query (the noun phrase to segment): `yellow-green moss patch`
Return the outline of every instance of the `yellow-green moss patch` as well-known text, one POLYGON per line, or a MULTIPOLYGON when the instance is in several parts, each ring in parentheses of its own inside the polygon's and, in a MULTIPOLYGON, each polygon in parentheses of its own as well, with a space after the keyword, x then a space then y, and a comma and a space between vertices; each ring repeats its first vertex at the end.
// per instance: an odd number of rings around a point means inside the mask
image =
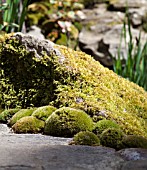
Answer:
POLYGON ((84 131, 80 132, 75 135, 74 135, 73 139, 72 144, 79 145, 84 145, 95 146, 99 146, 100 144, 100 140, 94 133, 87 131, 84 131))
POLYGON ((10 120, 8 124, 10 126, 12 126, 19 120, 23 117, 24 117, 32 115, 32 114, 35 109, 34 108, 32 109, 22 109, 13 115, 13 116, 10 120))
POLYGON ((87 130, 91 131, 93 127, 93 123, 91 118, 83 111, 78 109, 75 109, 67 107, 63 107, 59 109, 58 109, 50 115, 46 121, 45 127, 44 130, 44 134, 55 136, 68 137, 72 137, 77 133, 81 131, 85 131, 87 130))
MULTIPOLYGON (((27 104, 36 106, 36 107, 50 104, 58 108, 65 106, 68 107, 77 108, 83 110, 94 119, 93 120, 97 121, 96 117, 98 117, 101 111, 105 111, 105 118, 113 120, 117 122, 125 133, 129 135, 139 135, 147 137, 147 93, 144 89, 133 83, 117 75, 112 71, 104 67, 90 56, 82 52, 72 50, 72 49, 63 46, 55 45, 50 47, 50 52, 43 47, 44 51, 40 58, 35 55, 35 52, 30 51, 23 45, 21 40, 23 37, 18 38, 15 34, 12 38, 4 39, 0 46, 0 67, 2 68, 4 75, 17 90, 18 94, 13 97, 18 98, 17 102, 21 105, 24 103, 17 97, 22 96, 27 92, 28 96, 24 98, 27 104)), ((34 41, 37 43, 37 39, 32 39, 31 45, 34 41)), ((37 50, 38 46, 35 46, 34 51, 37 50)))
POLYGON ((0 122, 3 123, 7 123, 8 120, 16 113, 21 109, 7 109, 9 110, 5 110, 1 113, 0 114, 0 122))
POLYGON ((43 106, 38 108, 33 112, 32 116, 33 116, 41 120, 45 121, 56 109, 55 107, 51 106, 43 106))
POLYGON ((38 133, 42 132, 42 131, 44 127, 44 121, 38 119, 32 116, 27 116, 25 117, 24 117, 17 121, 12 127, 13 131, 16 133, 38 133))

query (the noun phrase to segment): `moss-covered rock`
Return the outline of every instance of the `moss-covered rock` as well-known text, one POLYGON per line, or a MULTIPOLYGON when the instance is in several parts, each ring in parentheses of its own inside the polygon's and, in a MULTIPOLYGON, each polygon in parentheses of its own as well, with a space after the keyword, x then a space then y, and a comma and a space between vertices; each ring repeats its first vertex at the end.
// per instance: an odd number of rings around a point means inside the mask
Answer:
POLYGON ((9 120, 8 124, 10 127, 14 125, 17 121, 21 119, 22 117, 31 116, 33 112, 36 108, 31 108, 33 109, 22 109, 20 110, 12 116, 13 117, 9 120))
POLYGON ((9 110, 5 110, 1 113, 0 114, 0 123, 7 123, 10 118, 21 109, 7 109, 9 110))
POLYGON ((13 131, 16 133, 39 133, 43 131, 44 126, 45 122, 36 118, 33 116, 28 116, 24 117, 17 121, 12 127, 13 131))
POLYGON ((80 132, 75 135, 74 135, 73 139, 72 144, 79 145, 84 145, 95 146, 99 146, 100 144, 100 139, 97 137, 98 136, 93 133, 88 131, 83 131, 81 132, 80 132))
POLYGON ((50 115, 46 121, 45 127, 44 130, 44 134, 55 136, 68 137, 72 137, 77 133, 81 131, 85 131, 87 130, 91 131, 93 127, 93 122, 92 120, 84 111, 67 107, 63 107, 59 109, 58 109, 50 115))
POLYGON ((119 129, 113 128, 109 128, 105 130, 104 130, 101 135, 100 138, 101 144, 104 146, 113 148, 118 149, 119 149, 122 142, 123 136, 124 138, 124 133, 119 129))
POLYGON ((147 138, 141 137, 143 136, 131 135, 126 135, 128 136, 124 136, 122 140, 122 142, 121 149, 126 148, 143 148, 147 149, 147 138))
POLYGON ((33 112, 32 116, 36 117, 36 118, 44 121, 57 109, 55 107, 51 106, 43 106, 38 108, 33 112))
POLYGON ((97 134, 95 135, 100 135, 103 131, 109 128, 115 128, 119 129, 120 128, 118 124, 115 122, 111 120, 108 120, 104 119, 106 120, 101 120, 97 122, 94 126, 93 133, 97 134))
MULTIPOLYGON (((111 119, 117 122, 126 134, 131 135, 139 135, 147 137, 147 112, 147 93, 144 89, 133 83, 117 75, 112 71, 104 67, 90 56, 82 52, 73 50, 63 46, 56 45, 50 42, 37 40, 28 36, 15 34, 14 36, 6 37, 1 38, 2 43, 0 43, 0 69, 3 69, 4 78, 9 80, 9 83, 13 85, 15 92, 14 97, 21 107, 27 107, 33 105, 37 107, 39 106, 51 104, 58 108, 65 106, 68 107, 77 108, 83 110, 92 117, 96 117, 100 111, 105 111, 106 118, 111 119)), ((11 100, 9 102, 11 105, 11 100)))

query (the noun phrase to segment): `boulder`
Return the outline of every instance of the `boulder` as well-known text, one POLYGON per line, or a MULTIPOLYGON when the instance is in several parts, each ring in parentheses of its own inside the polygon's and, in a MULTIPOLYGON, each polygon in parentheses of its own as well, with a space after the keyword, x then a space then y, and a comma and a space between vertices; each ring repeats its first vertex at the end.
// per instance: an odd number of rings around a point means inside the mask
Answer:
POLYGON ((46 40, 41 41, 39 39, 21 34, 16 33, 13 35, 9 35, 3 36, 0 45, 0 67, 3 71, 5 78, 9 79, 9 83, 11 83, 16 91, 13 95, 14 95, 21 107, 26 106, 28 107, 33 105, 37 107, 42 105, 46 105, 50 104, 58 108, 65 106, 73 108, 77 108, 85 111, 90 117, 94 118, 103 112, 106 116, 106 117, 115 121, 119 124, 123 131, 127 134, 141 135, 142 136, 147 137, 146 115, 147 111, 147 93, 144 89, 133 83, 117 75, 112 71, 102 66, 99 62, 94 60, 91 56, 79 51, 75 51, 64 46, 60 46, 46 40), (21 100, 18 96, 22 96, 21 100))

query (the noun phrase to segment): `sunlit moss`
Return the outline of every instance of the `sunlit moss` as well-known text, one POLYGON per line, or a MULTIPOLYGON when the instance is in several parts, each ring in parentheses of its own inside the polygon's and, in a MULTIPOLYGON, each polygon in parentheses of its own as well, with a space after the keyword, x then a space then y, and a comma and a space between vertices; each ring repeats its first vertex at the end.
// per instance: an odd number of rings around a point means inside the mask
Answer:
MULTIPOLYGON (((68 107, 77 108, 83 110, 93 118, 96 122, 97 120, 94 118, 98 117, 102 110, 105 114, 105 118, 107 118, 115 121, 126 134, 141 135, 147 138, 147 92, 144 91, 144 89, 133 83, 117 75, 112 71, 107 68, 103 67, 99 62, 94 60, 91 56, 79 51, 75 51, 69 48, 63 46, 55 45, 54 44, 54 48, 60 51, 65 58, 62 62, 58 62, 60 57, 51 52, 50 56, 46 55, 39 60, 35 58, 33 53, 29 54, 29 52, 19 42, 15 42, 15 38, 9 40, 9 43, 4 46, 4 52, 3 57, 8 55, 4 55, 9 49, 9 57, 14 53, 16 58, 23 56, 24 58, 22 62, 23 66, 25 66, 27 60, 29 60, 30 65, 34 65, 32 71, 36 72, 32 75, 30 70, 29 74, 29 81, 31 75, 33 80, 29 82, 33 87, 34 75, 39 72, 40 74, 40 78, 48 73, 50 75, 49 80, 51 81, 46 81, 43 85, 41 81, 37 84, 43 86, 42 90, 33 91, 35 99, 28 98, 34 104, 49 104, 53 105, 58 108, 64 106, 68 107), (39 65, 40 71, 36 70, 39 65), (42 70, 44 71, 44 74, 42 74, 42 70), (15 48, 15 44, 17 45, 15 48), (51 68, 50 70, 47 68, 51 68)), ((24 76, 22 80, 28 81, 28 78, 24 69, 22 70, 18 70, 20 76, 23 70, 25 76, 24 76)), ((7 62, 11 62, 9 66, 14 66, 11 64, 15 61, 8 58, 7 62)), ((0 50, 2 54, 3 51, 0 50)), ((24 68, 28 68, 27 66, 24 68)))
POLYGON ((53 103, 57 104, 58 103, 62 106, 67 105, 71 107, 76 107, 84 110, 92 116, 96 116, 99 111, 104 110, 110 119, 114 120, 118 123, 125 133, 130 134, 139 134, 147 137, 147 128, 146 124, 147 110, 147 94, 144 89, 133 83, 117 75, 112 71, 102 66, 99 62, 95 61, 92 57, 82 52, 72 51, 74 50, 61 46, 55 47, 59 49, 66 57, 64 64, 64 66, 69 73, 69 79, 66 80, 67 83, 64 85, 59 85, 57 89, 58 93, 57 100, 53 103), (70 77, 70 75, 75 76, 73 81, 73 77, 70 77), (78 99, 81 99, 79 103, 78 99))

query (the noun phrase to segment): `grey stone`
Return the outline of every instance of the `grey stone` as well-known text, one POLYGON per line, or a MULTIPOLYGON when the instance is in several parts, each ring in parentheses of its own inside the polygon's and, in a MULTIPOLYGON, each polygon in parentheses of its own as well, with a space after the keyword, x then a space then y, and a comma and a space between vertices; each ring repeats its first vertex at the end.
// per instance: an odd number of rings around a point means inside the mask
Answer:
MULTIPOLYGON (((71 138, 62 138, 50 136, 46 136, 41 134, 15 134, 7 132, 8 133, 0 133, 0 140, 0 170, 50 170, 48 169, 55 170, 146 170, 147 166, 147 149, 134 148, 124 149, 116 152, 115 149, 99 146, 90 147, 92 146, 71 145, 73 146, 67 144, 73 139, 71 138)), ((3 123, 1 126, 1 131, 7 127, 3 123)))
POLYGON ((135 161, 129 161, 124 163, 121 169, 122 170, 147 170, 147 160, 137 160, 135 161))
MULTIPOLYGON (((112 55, 115 59, 119 55, 117 55, 120 44, 121 38, 121 36, 125 14, 125 10, 120 10, 119 8, 125 8, 126 6, 124 2, 124 0, 120 0, 120 1, 114 3, 114 5, 118 5, 121 6, 115 11, 110 11, 106 8, 106 4, 99 4, 92 10, 83 10, 86 16, 86 18, 83 22, 84 27, 79 35, 79 46, 81 50, 89 54, 94 57, 95 60, 100 61, 104 66, 111 67, 113 64, 113 60, 112 55)), ((141 3, 139 0, 131 1, 131 0, 127 3, 129 3, 129 10, 128 10, 131 21, 132 27, 131 25, 131 30, 133 38, 133 43, 135 44, 137 43, 136 38, 139 38, 140 30, 138 29, 142 23, 142 18, 145 14, 147 5, 147 0, 146 2, 142 0, 141 3)), ((127 51, 125 42, 124 37, 121 44, 121 49, 120 53, 121 55, 121 59, 124 60, 127 58, 127 51)), ((141 43, 143 44, 145 43, 147 38, 147 34, 142 31, 141 36, 141 43)), ((126 37, 126 41, 129 42, 129 32, 127 31, 126 37)), ((128 28, 126 25, 126 29, 128 28)))
POLYGON ((25 46, 27 50, 33 53, 34 53, 37 58, 41 58, 46 53, 48 56, 53 55, 53 54, 58 56, 59 58, 59 62, 61 63, 63 62, 65 58, 64 57, 60 52, 60 51, 55 48, 54 47, 55 44, 52 42, 48 40, 43 40, 30 35, 26 35, 18 32, 16 33, 12 37, 13 39, 13 37, 20 41, 21 44, 25 46))
POLYGON ((125 159, 129 161, 142 160, 147 160, 147 149, 137 148, 129 148, 127 149, 123 149, 117 152, 117 153, 123 157, 125 159))

